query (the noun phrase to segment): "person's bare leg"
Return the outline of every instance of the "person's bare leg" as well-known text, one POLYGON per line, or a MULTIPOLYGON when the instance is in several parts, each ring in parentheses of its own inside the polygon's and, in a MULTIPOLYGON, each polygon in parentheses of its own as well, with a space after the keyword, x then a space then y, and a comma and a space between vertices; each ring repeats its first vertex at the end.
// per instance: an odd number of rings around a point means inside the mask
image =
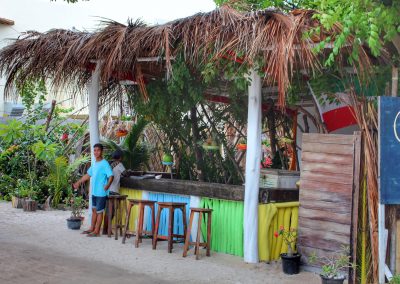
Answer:
POLYGON ((99 213, 97 213, 97 218, 95 226, 95 230, 92 232, 95 234, 99 234, 100 232, 101 225, 103 220, 103 212, 99 213))
POLYGON ((92 213, 91 226, 89 230, 87 231, 93 232, 95 230, 97 217, 98 214, 97 213, 96 208, 92 208, 92 213))

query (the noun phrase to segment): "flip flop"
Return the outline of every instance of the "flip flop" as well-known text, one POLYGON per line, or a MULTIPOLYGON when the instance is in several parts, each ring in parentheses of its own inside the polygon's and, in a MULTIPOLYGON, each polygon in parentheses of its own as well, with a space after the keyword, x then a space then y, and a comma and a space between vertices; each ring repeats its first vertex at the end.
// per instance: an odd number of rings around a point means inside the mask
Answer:
POLYGON ((85 230, 87 231, 84 231, 80 234, 90 234, 93 232, 89 230, 85 230))
POLYGON ((93 233, 87 234, 87 237, 100 237, 100 234, 98 234, 91 232, 93 233))

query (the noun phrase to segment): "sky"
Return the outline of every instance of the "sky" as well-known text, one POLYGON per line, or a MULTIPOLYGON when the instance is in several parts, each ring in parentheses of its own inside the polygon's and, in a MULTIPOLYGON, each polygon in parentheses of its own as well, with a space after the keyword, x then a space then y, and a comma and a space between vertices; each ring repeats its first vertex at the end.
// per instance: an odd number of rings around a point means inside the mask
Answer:
POLYGON ((136 19, 140 18, 149 24, 164 23, 168 21, 192 15, 198 12, 207 12, 215 8, 215 3, 211 0, 98 0, 80 1, 74 4, 69 4, 61 0, 54 2, 47 0, 0 0, 0 16, 14 20, 16 24, 13 28, 15 31, 22 32, 26 29, 31 29, 40 31, 44 31, 53 28, 70 28, 74 27, 80 30, 91 30, 95 29, 99 21, 99 17, 107 18, 121 22, 125 24, 128 18, 136 19))

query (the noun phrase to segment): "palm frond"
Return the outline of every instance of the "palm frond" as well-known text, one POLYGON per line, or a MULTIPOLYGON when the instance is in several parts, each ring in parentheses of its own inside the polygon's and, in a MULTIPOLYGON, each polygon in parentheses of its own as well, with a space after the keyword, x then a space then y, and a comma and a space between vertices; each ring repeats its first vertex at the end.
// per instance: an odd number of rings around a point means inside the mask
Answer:
POLYGON ((148 123, 144 118, 139 118, 136 123, 132 127, 130 131, 126 137, 123 143, 124 147, 129 150, 133 150, 137 144, 145 128, 148 123))

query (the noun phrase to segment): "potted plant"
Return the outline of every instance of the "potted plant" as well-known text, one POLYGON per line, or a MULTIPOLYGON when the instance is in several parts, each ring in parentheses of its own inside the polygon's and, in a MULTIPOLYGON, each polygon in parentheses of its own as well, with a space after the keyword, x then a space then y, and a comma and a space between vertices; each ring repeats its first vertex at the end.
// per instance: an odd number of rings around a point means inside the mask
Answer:
POLYGON ((27 212, 31 212, 36 211, 38 205, 36 199, 36 195, 37 193, 36 188, 30 187, 28 187, 25 191, 23 202, 23 210, 27 212))
POLYGON ((23 207, 23 199, 20 195, 20 191, 18 187, 16 187, 11 197, 12 199, 12 207, 15 208, 22 209, 23 207))
POLYGON ((337 252, 332 253, 329 257, 318 257, 314 251, 309 258, 309 263, 314 264, 318 262, 322 263, 321 270, 322 268, 320 275, 322 284, 342 284, 346 278, 345 273, 346 275, 346 269, 351 268, 355 269, 355 264, 350 261, 350 251, 348 246, 343 246, 342 249, 337 252))
POLYGON ((173 163, 173 158, 172 154, 168 151, 165 151, 162 157, 162 163, 165 165, 172 165, 173 163))
POLYGON ((86 206, 86 202, 82 196, 76 196, 75 194, 71 194, 65 201, 65 202, 71 209, 71 214, 70 218, 67 219, 67 227, 70 229, 75 230, 79 230, 82 224, 83 218, 84 220, 83 213, 83 212, 86 206))
POLYGON ((283 272, 290 275, 299 273, 300 261, 301 256, 298 252, 293 252, 294 247, 297 240, 297 231, 294 227, 287 230, 282 226, 280 226, 279 231, 274 233, 275 237, 282 237, 288 248, 287 253, 282 253, 281 255, 283 272))
POLYGON ((242 137, 237 145, 237 149, 240 150, 242 150, 243 151, 247 149, 247 143, 246 139, 243 138, 242 137))
POLYGON ((211 137, 208 137, 206 141, 204 142, 202 146, 204 150, 208 151, 212 151, 219 150, 220 147, 219 146, 215 140, 211 137))
POLYGON ((24 179, 19 179, 17 182, 16 194, 18 195, 18 202, 22 202, 22 207, 24 211, 36 211, 37 207, 36 195, 37 193, 37 188, 35 185, 31 185, 31 184, 28 180, 24 179))

